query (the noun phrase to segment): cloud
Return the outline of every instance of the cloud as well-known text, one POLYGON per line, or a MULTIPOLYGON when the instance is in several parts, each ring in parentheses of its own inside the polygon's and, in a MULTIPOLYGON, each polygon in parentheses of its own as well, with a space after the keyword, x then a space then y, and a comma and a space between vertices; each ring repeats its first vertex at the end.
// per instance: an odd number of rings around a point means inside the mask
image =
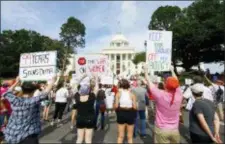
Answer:
POLYGON ((2 15, 1 21, 2 25, 9 25, 14 27, 10 29, 16 29, 22 27, 27 27, 32 28, 30 27, 41 25, 40 12, 32 8, 32 6, 31 6, 33 2, 29 2, 21 1, 22 2, 14 1, 2 1, 1 4, 1 11, 2 15))

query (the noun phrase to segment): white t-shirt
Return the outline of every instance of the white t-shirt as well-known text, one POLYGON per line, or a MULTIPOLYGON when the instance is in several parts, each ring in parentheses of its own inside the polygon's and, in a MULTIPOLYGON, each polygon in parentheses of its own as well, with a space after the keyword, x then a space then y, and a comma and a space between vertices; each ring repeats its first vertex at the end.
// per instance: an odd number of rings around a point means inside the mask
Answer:
POLYGON ((67 101, 68 96, 69 98, 69 93, 67 88, 60 88, 56 93, 56 97, 55 102, 64 103, 68 102, 67 101))
POLYGON ((112 109, 113 108, 113 104, 115 96, 115 94, 116 93, 112 92, 111 93, 106 95, 106 103, 107 109, 112 109))

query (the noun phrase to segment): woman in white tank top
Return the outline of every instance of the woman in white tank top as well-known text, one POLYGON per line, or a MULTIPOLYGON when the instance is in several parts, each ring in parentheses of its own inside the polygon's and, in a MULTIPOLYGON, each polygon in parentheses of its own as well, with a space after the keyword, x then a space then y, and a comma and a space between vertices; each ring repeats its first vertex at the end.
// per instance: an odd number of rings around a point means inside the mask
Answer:
POLYGON ((122 143, 123 143, 125 134, 125 130, 127 127, 127 133, 128 143, 133 143, 133 138, 134 124, 137 113, 136 112, 137 105, 136 104, 136 96, 130 92, 130 85, 128 81, 124 79, 122 79, 120 83, 120 86, 121 90, 116 94, 115 103, 115 107, 117 116, 118 130, 118 136, 117 143, 121 144, 122 143))

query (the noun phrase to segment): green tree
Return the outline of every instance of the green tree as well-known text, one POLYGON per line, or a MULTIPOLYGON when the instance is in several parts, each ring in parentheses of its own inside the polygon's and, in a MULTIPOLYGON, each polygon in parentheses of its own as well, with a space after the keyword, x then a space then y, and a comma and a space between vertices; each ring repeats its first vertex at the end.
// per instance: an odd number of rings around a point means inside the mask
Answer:
POLYGON ((141 62, 145 62, 146 60, 146 53, 144 52, 139 52, 141 53, 137 53, 132 61, 133 61, 134 64, 137 65, 141 62))
POLYGON ((173 48, 177 48, 172 52, 176 52, 183 64, 181 65, 188 71, 194 65, 199 65, 200 62, 217 62, 224 61, 224 49, 221 44, 224 42, 224 18, 223 20, 224 15, 223 4, 218 0, 198 0, 190 5, 190 6, 183 11, 183 16, 180 20, 176 22, 172 29, 174 33, 174 41, 173 48))
POLYGON ((151 20, 148 27, 150 31, 151 30, 168 30, 166 31, 170 30, 171 27, 174 23, 175 22, 180 18, 182 14, 181 9, 177 6, 162 6, 158 8, 153 14, 151 18, 151 20))
MULTIPOLYGON (((181 18, 183 14, 181 9, 177 6, 161 6, 154 12, 151 18, 151 20, 148 27, 150 31, 151 30, 161 30, 172 31, 173 25, 181 18)), ((175 70, 176 73, 178 74, 177 72, 176 65, 179 60, 179 58, 177 54, 175 46, 173 44, 172 55, 172 60, 175 70)), ((174 38, 173 36, 173 41, 175 41, 174 38)))
MULTIPOLYGON (((75 53, 78 47, 84 47, 85 43, 85 38, 84 38, 86 33, 85 32, 86 29, 84 24, 79 20, 73 17, 69 17, 67 20, 67 22, 63 24, 61 28, 60 37, 62 41, 65 45, 67 48, 66 50, 65 48, 64 58, 70 57, 70 52, 73 50, 75 50, 75 53)), ((65 64, 67 63, 64 60, 63 64, 62 71, 64 72, 66 68, 65 64)), ((63 59, 65 60, 67 59, 63 59)))
POLYGON ((172 60, 176 67, 176 63, 180 61, 182 62, 182 67, 184 67, 188 72, 192 66, 197 65, 201 62, 219 62, 224 60, 224 47, 221 46, 224 41, 224 7, 224 3, 219 0, 198 0, 194 2, 189 6, 181 11, 177 8, 167 7, 161 7, 154 12, 152 19, 149 25, 149 29, 164 30, 168 30, 173 31, 173 39, 172 60))
MULTIPOLYGON (((62 69, 62 65, 64 61, 65 47, 63 42, 57 40, 53 40, 50 38, 42 35, 34 31, 22 29, 14 31, 10 30, 5 30, 1 33, 0 38, 0 46, 1 44, 0 51, 0 76, 7 77, 14 77, 18 74, 19 68, 20 54, 23 53, 42 51, 58 50, 57 51, 57 64, 59 69, 62 69)), ((68 58, 66 58, 66 62, 68 65, 68 58)))

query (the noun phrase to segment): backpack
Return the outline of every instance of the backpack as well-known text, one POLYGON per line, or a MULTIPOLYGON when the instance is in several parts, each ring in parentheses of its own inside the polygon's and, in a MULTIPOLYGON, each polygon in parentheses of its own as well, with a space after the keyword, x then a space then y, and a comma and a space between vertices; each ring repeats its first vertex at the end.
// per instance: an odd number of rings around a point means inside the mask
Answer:
POLYGON ((224 93, 220 86, 219 85, 219 89, 216 91, 215 96, 216 102, 219 103, 223 102, 223 93, 224 93))

